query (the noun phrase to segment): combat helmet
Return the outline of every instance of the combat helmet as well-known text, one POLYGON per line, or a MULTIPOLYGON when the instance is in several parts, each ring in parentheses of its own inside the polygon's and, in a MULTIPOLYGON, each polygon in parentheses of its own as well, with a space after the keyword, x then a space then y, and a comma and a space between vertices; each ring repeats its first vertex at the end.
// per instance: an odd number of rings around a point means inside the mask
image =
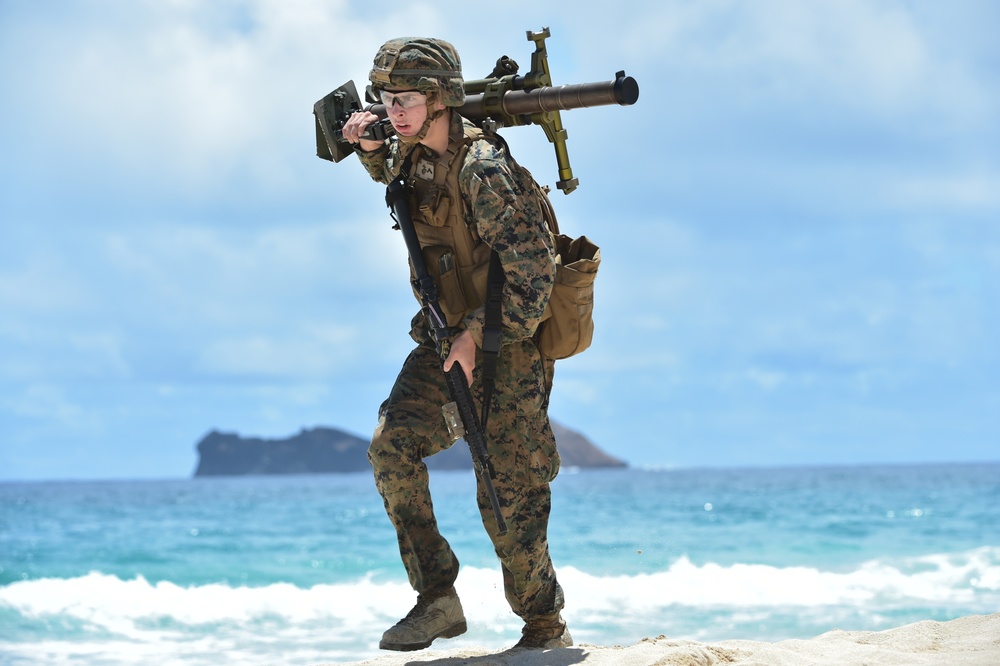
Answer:
POLYGON ((369 76, 373 92, 377 95, 384 89, 415 90, 425 93, 433 93, 442 104, 449 107, 460 107, 464 103, 465 95, 460 59, 456 49, 449 43, 441 39, 409 37, 390 40, 381 47, 375 57, 374 64, 369 76))

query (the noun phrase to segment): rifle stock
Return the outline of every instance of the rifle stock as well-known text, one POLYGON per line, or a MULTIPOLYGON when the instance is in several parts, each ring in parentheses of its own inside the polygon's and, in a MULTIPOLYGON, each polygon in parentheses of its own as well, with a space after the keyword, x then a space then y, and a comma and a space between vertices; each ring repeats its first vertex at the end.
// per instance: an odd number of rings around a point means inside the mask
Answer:
MULTIPOLYGON (((404 182, 401 176, 390 183, 386 192, 386 202, 403 235, 416 278, 416 288, 421 297, 422 305, 430 323, 431 335, 442 363, 448 355, 448 342, 452 333, 440 308, 436 286, 427 269, 412 220, 404 182)), ((450 395, 456 406, 464 428, 464 438, 470 449, 476 473, 491 503, 499 534, 506 534, 507 528, 492 481, 495 475, 489 456, 483 429, 475 409, 475 404, 462 367, 455 362, 445 375, 450 395)))

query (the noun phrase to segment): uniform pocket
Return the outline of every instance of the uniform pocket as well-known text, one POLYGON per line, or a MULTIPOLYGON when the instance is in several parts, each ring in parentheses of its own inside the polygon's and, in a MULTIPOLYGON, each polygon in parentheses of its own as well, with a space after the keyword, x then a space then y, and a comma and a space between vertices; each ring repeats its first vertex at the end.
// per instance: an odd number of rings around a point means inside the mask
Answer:
POLYGON ((462 321, 465 311, 465 300, 457 270, 454 253, 449 247, 437 245, 423 248, 423 252, 428 271, 434 279, 438 289, 439 305, 447 320, 448 326, 456 326, 462 321))
POLYGON ((443 188, 433 188, 425 194, 418 206, 419 215, 426 224, 436 227, 442 227, 447 223, 448 215, 450 210, 451 200, 443 188))

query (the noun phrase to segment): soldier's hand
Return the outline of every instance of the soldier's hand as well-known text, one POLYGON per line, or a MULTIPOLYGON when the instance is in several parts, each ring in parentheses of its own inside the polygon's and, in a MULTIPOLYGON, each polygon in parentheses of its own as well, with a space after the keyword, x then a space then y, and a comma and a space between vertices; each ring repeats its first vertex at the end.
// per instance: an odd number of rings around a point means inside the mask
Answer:
POLYGON ((467 384, 471 387, 473 383, 473 371, 475 367, 475 362, 477 346, 471 334, 468 330, 464 330, 452 341, 449 354, 444 363, 443 368, 445 372, 449 371, 455 362, 459 363, 466 377, 467 384))
POLYGON ((361 138, 368 127, 379 121, 378 116, 368 111, 359 111, 352 114, 341 130, 343 138, 351 144, 359 144, 362 149, 366 151, 372 151, 377 149, 382 145, 382 141, 373 141, 361 138))

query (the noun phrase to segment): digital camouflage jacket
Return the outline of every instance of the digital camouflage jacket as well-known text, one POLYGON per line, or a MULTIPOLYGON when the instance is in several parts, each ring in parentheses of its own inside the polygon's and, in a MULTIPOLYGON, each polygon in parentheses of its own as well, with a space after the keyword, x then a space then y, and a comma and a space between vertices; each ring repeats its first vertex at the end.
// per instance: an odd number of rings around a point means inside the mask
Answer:
MULTIPOLYGON (((452 110, 448 150, 439 156, 418 143, 409 162, 410 205, 414 223, 429 271, 434 275, 441 297, 441 305, 452 326, 468 329, 481 348, 486 279, 492 249, 497 250, 505 277, 503 300, 503 342, 532 337, 544 315, 555 277, 556 264, 552 235, 544 218, 538 186, 527 171, 513 163, 502 141, 487 136, 452 110)), ((358 151, 360 160, 375 182, 388 183, 397 176, 406 161, 408 148, 394 138, 373 152, 358 151)), ((414 339, 424 342, 427 328, 422 313, 414 317, 414 339)))

